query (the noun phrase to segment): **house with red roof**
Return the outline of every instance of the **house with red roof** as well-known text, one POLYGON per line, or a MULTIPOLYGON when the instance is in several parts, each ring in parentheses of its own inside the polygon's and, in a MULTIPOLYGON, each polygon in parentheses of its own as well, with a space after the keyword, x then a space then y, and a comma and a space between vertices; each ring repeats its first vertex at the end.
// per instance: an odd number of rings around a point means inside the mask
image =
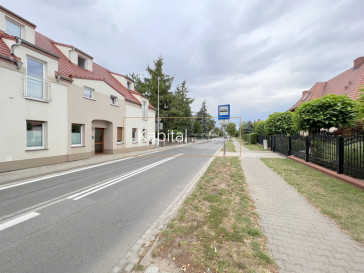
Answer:
POLYGON ((318 82, 313 85, 309 90, 303 91, 300 99, 291 107, 290 107, 289 111, 293 111, 303 103, 316 99, 329 94, 346 95, 352 99, 355 100, 359 99, 360 94, 359 92, 360 86, 364 85, 364 57, 359 57, 353 61, 353 66, 348 69, 340 74, 327 81, 323 82, 318 82))
POLYGON ((94 58, 85 52, 73 46, 55 41, 37 32, 34 24, 0 5, 0 82, 1 86, 0 121, 3 127, 0 144, 0 172, 88 158, 100 153, 112 154, 144 149, 154 148, 155 119, 155 108, 149 103, 148 99, 135 90, 133 80, 119 73, 113 72, 94 62, 94 58))

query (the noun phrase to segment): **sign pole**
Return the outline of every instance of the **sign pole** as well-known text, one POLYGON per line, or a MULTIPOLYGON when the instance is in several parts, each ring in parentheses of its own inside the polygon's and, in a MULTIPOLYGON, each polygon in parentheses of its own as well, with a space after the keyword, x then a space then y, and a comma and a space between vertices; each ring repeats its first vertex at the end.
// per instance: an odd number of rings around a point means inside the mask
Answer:
POLYGON ((225 128, 227 125, 229 121, 230 117, 230 105, 228 104, 226 105, 218 105, 218 118, 221 126, 223 130, 223 134, 224 152, 224 164, 225 166, 226 157, 225 159, 226 154, 226 150, 225 133, 225 128))

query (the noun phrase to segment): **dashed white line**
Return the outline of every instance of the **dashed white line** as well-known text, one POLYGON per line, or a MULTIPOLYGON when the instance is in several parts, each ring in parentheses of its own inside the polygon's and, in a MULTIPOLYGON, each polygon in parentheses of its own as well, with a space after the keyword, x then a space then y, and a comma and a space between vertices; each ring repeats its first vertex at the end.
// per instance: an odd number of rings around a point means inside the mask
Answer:
MULTIPOLYGON (((127 157, 129 158, 125 158, 108 162, 90 166, 74 170, 46 176, 27 181, 9 185, 7 186, 0 187, 0 191, 11 188, 36 182, 48 179, 65 175, 81 171, 98 167, 122 161, 127 160, 134 158, 135 157, 127 157)), ((161 152, 159 151, 155 151, 147 153, 146 153, 135 156, 136 157, 147 155, 154 153, 161 152)))
POLYGON ((130 172, 121 176, 117 177, 98 185, 77 193, 66 198, 69 199, 78 200, 98 191, 113 185, 143 172, 173 159, 184 154, 181 153, 160 161, 154 163, 130 172))
POLYGON ((28 213, 13 219, 0 224, 0 231, 4 230, 15 225, 33 218, 41 214, 37 213, 38 212, 31 212, 29 213, 28 213))

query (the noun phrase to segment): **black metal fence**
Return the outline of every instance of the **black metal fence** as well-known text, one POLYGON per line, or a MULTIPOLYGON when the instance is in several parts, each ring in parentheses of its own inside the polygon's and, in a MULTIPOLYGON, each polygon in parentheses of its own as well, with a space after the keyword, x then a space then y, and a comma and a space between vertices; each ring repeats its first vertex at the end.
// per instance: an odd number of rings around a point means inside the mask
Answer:
POLYGON ((265 139, 267 142, 268 149, 288 156, 292 155, 305 160, 307 162, 311 162, 331 170, 333 170, 340 174, 345 174, 352 177, 360 179, 364 179, 364 133, 361 133, 345 137, 337 136, 324 132, 316 135, 306 137, 298 135, 291 136, 281 135, 262 135, 258 136, 258 143, 263 145, 265 139))

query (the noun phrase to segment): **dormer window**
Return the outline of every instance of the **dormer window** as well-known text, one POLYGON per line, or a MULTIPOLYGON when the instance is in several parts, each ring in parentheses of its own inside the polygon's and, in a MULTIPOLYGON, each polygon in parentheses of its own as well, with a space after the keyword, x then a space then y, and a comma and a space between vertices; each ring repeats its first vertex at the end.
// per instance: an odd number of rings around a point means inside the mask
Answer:
POLYGON ((11 35, 22 38, 21 37, 21 26, 15 23, 14 22, 7 19, 6 20, 6 33, 10 35, 11 35))
POLYGON ((128 80, 127 84, 127 88, 131 90, 131 84, 128 80))
POLYGON ((86 65, 86 59, 82 57, 79 55, 78 56, 78 66, 84 69, 85 69, 86 65))

